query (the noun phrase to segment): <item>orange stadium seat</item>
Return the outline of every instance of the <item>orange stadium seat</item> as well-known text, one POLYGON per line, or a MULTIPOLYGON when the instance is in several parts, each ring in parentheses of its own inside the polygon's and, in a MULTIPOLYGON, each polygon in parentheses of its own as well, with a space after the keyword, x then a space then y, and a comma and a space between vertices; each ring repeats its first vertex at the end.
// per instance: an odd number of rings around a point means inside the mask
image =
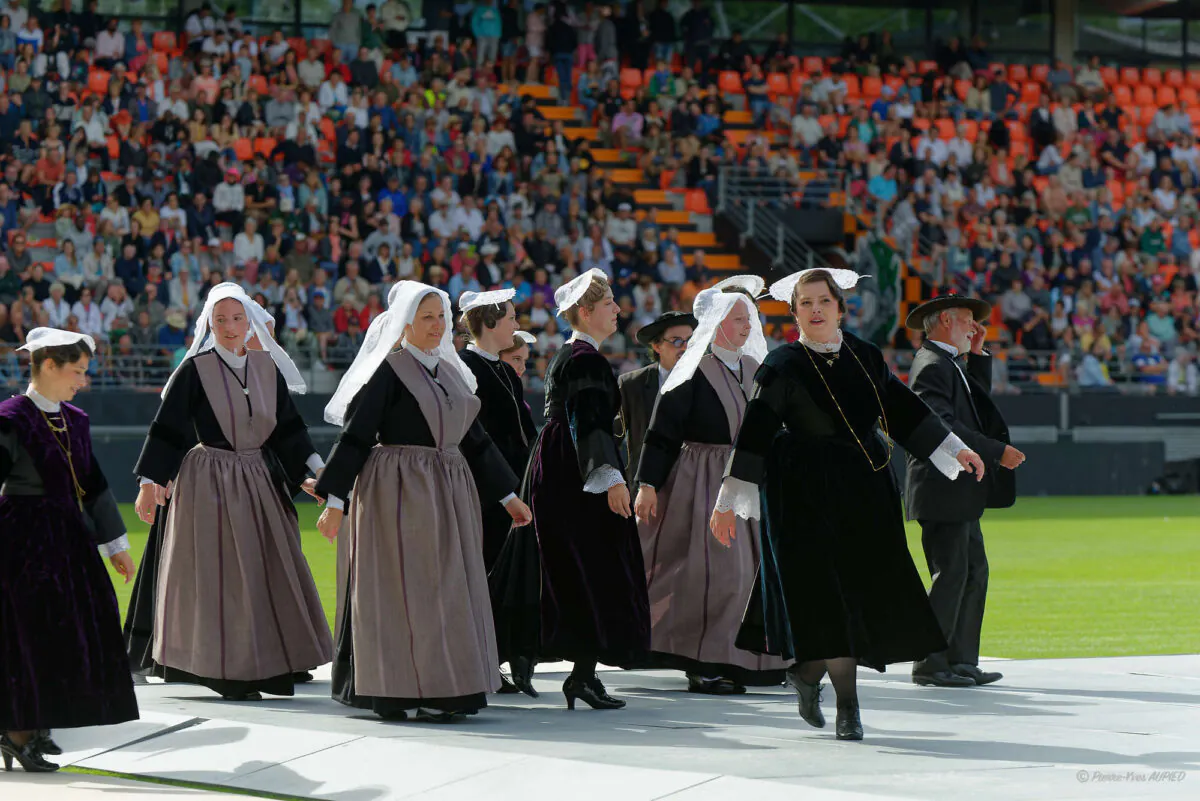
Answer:
POLYGON ((1167 85, 1179 88, 1185 86, 1185 79, 1183 71, 1179 69, 1169 69, 1164 74, 1164 80, 1167 85))
POLYGON ((168 52, 177 49, 177 41, 175 33, 171 31, 160 31, 153 34, 152 45, 155 50, 162 52, 168 52))
POLYGON ((1030 73, 1031 79, 1043 83, 1047 81, 1050 69, 1048 64, 1037 64, 1032 67, 1030 73))
POLYGON ((1128 66, 1120 68, 1120 79, 1122 83, 1128 86, 1135 86, 1141 84, 1140 74, 1137 68, 1128 66))
POLYGON ((1028 68, 1022 64, 1014 64, 1008 68, 1007 76, 1010 83, 1025 83, 1029 78, 1028 68))
POLYGON ((1137 85, 1133 90, 1133 103, 1140 106, 1153 105, 1155 101, 1155 94, 1154 89, 1146 85, 1137 85))
POLYGON ((718 87, 723 94, 743 94, 744 92, 740 75, 737 71, 727 70, 720 72, 718 80, 718 87))
POLYGON ((1142 82, 1147 85, 1154 87, 1161 85, 1163 78, 1161 70, 1153 67, 1148 67, 1143 70, 1142 77, 1142 82))

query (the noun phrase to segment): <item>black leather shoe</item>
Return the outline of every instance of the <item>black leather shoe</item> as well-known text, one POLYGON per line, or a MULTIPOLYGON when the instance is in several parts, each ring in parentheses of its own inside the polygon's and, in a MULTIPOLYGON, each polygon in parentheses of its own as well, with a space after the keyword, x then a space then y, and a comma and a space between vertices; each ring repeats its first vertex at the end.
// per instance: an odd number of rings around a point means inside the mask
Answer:
POLYGON ((300 684, 312 682, 314 678, 311 672, 305 671, 293 673, 293 684, 300 684))
POLYGON ((940 671, 932 673, 912 673, 912 683, 922 686, 953 687, 957 688, 974 686, 975 682, 972 678, 947 671, 940 671))
POLYGON ((54 756, 62 755, 63 751, 55 742, 51 737, 50 730, 38 730, 34 736, 35 746, 42 754, 54 756))
POLYGON ((860 718, 858 702, 851 704, 838 704, 835 727, 836 738, 840 740, 862 740, 864 735, 860 718))
POLYGON ((724 696, 746 693, 745 687, 723 677, 709 679, 693 674, 686 674, 688 681, 688 692, 724 696))
POLYGON ((984 671, 975 665, 963 664, 956 664, 951 666, 951 670, 955 675, 967 677, 973 680, 975 684, 981 686, 995 682, 1003 678, 1003 674, 999 672, 994 672, 984 671))
POLYGON ((526 657, 516 657, 510 660, 510 665, 512 673, 512 682, 518 690, 532 698, 538 698, 539 694, 532 684, 532 678, 534 674, 534 661, 526 657))
POLYGON ((19 747, 5 734, 0 737, 0 760, 2 760, 5 772, 11 772, 14 758, 26 773, 53 772, 59 770, 59 765, 46 761, 36 746, 37 738, 33 737, 23 746, 19 747))
POLYGON ((518 694, 521 692, 512 682, 507 675, 501 672, 501 676, 502 686, 495 692, 498 694, 518 694))
POLYGON ((626 702, 608 695, 603 685, 597 677, 593 677, 585 681, 570 675, 563 685, 563 692, 567 702, 568 709, 573 710, 577 699, 582 700, 594 709, 619 709, 626 707, 626 702))
POLYGON ((248 692, 234 693, 221 695, 223 699, 229 701, 242 702, 261 701, 263 697, 259 691, 250 691, 248 692))
POLYGON ((786 675, 788 685, 795 689, 798 694, 798 709, 800 717, 811 726, 822 729, 826 724, 826 720, 821 709, 821 696, 824 685, 820 682, 809 684, 800 679, 798 674, 788 671, 786 675))
POLYGON ((418 722, 438 723, 442 724, 451 723, 463 716, 463 713, 442 711, 433 709, 419 708, 414 719, 418 722))

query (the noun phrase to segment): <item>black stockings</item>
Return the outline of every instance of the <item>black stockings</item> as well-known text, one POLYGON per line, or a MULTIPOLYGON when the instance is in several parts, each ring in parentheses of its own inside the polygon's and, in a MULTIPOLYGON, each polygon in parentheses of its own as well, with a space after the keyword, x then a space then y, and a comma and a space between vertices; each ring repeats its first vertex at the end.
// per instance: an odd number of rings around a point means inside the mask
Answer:
POLYGON ((597 660, 578 661, 575 662, 570 676, 580 681, 586 681, 592 679, 596 674, 597 660))
POLYGON ((807 684, 814 684, 820 681, 827 672, 834 688, 839 706, 857 704, 857 688, 856 683, 857 661, 852 656, 832 659, 808 661, 799 664, 799 678, 807 684))

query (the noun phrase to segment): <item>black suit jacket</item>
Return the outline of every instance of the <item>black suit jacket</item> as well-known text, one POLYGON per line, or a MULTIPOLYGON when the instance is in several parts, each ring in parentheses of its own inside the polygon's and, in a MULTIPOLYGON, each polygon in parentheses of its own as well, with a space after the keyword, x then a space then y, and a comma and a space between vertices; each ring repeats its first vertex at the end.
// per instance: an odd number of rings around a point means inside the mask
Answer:
POLYGON ((621 415, 616 424, 615 434, 624 438, 627 458, 626 463, 627 478, 632 488, 639 463, 644 437, 649 425, 660 386, 658 363, 652 363, 647 366, 622 375, 617 379, 621 398, 621 415))
POLYGON ((905 505, 908 519, 950 522, 978 520, 986 509, 1011 506, 1015 500, 1015 481, 1013 471, 1001 467, 999 462, 1010 440, 1008 429, 998 408, 991 398, 991 356, 969 354, 965 370, 961 373, 948 352, 927 340, 916 353, 909 375, 910 388, 938 414, 967 445, 981 456, 987 468, 984 480, 978 483, 972 475, 966 474, 951 482, 930 463, 909 455, 905 505), (970 385, 970 392, 962 379, 964 372, 970 385))

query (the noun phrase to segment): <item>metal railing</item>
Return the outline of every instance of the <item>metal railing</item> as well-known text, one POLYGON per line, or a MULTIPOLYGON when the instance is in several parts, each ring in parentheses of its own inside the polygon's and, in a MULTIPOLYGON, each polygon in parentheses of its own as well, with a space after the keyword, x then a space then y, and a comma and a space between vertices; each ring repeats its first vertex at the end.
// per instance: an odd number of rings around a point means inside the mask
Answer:
POLYGON ((740 231, 741 246, 751 241, 770 257, 774 268, 787 271, 830 266, 826 260, 786 224, 783 213, 787 209, 811 207, 827 208, 844 205, 844 174, 837 172, 803 172, 786 177, 738 166, 725 166, 720 171, 717 212, 726 216, 740 231))

